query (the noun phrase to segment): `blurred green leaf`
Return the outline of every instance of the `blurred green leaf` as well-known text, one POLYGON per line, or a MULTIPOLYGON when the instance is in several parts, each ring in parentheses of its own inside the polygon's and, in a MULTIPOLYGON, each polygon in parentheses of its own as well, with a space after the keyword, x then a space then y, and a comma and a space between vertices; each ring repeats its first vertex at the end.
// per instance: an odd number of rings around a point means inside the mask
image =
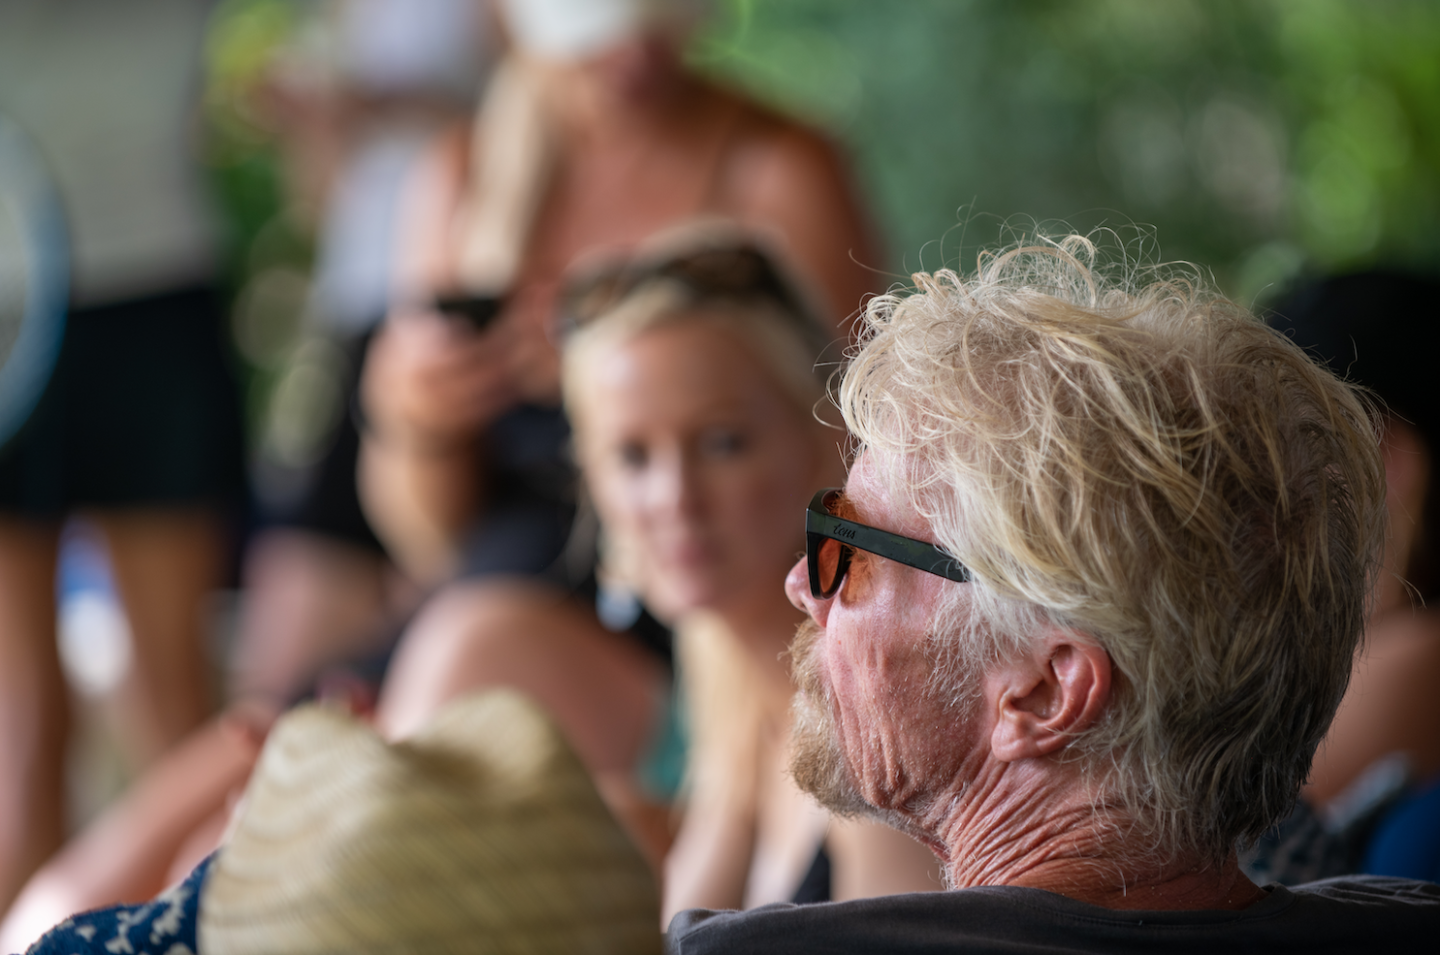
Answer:
POLYGON ((846 145, 885 232, 891 258, 885 265, 899 272, 971 261, 975 250, 1030 222, 1062 220, 1080 229, 1137 224, 1155 228, 1164 257, 1209 265, 1225 289, 1242 300, 1262 296, 1301 270, 1344 270, 1379 263, 1434 269, 1440 261, 1440 5, 1429 0, 1028 0, 727 0, 711 28, 696 44, 695 61, 718 76, 827 129, 846 145))

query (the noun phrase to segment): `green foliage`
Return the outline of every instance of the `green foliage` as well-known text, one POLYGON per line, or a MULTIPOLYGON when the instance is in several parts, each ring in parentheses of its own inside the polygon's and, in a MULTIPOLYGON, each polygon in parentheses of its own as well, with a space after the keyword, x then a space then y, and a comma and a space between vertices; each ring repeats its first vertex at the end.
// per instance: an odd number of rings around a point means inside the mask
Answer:
POLYGON ((1077 228, 1153 226, 1166 259, 1187 259, 1212 267, 1225 290, 1243 299, 1261 297, 1300 271, 1342 270, 1381 262, 1433 269, 1440 259, 1440 7, 1428 0, 864 0, 729 0, 694 52, 700 66, 830 130, 848 146, 900 272, 972 262, 974 250, 1040 221, 1061 220, 1077 228))
POLYGON ((207 130, 205 157, 212 185, 229 231, 228 255, 232 282, 238 285, 261 264, 252 261, 258 252, 281 261, 304 262, 309 254, 308 243, 284 217, 285 200, 281 158, 274 134, 254 114, 255 101, 267 70, 272 69, 275 58, 299 27, 302 9, 292 0, 222 0, 213 13, 207 37, 205 103, 207 130))
POLYGON ((278 338, 288 345, 293 338, 305 300, 304 278, 313 257, 313 235, 291 214, 281 145, 274 129, 256 112, 268 74, 302 28, 310 7, 296 0, 221 0, 211 15, 205 51, 205 162, 211 187, 226 227, 226 277, 230 288, 232 338, 241 375, 249 434, 258 435, 267 418, 272 394, 282 374, 285 348, 270 341, 278 338))

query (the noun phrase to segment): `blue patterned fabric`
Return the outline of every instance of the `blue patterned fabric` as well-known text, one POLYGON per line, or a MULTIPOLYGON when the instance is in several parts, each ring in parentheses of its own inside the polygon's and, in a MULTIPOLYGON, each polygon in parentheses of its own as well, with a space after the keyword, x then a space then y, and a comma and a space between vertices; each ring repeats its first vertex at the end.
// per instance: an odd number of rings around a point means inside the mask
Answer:
POLYGON ((185 880, 149 902, 138 905, 123 905, 90 911, 73 916, 51 929, 28 949, 26 955, 196 955, 199 902, 202 887, 214 858, 213 854, 195 868, 185 880))
POLYGON ((1254 845, 1241 852, 1239 861, 1242 869, 1251 880, 1262 886, 1273 882, 1293 886, 1357 872, 1358 855, 1353 843, 1342 834, 1328 831, 1319 815, 1301 798, 1289 816, 1266 832, 1254 845))

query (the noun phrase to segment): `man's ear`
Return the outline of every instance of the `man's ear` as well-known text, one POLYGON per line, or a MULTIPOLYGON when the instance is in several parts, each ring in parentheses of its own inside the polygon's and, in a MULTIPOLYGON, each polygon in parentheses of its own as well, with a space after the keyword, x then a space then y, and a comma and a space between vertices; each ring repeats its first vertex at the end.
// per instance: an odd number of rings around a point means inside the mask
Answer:
POLYGON ((991 742, 993 756, 1003 762, 1045 756, 1062 748, 1069 740, 1098 721, 1110 699, 1112 664, 1106 651, 1074 631, 1056 629, 1044 637, 1034 651, 991 672, 987 694, 997 713, 991 742))

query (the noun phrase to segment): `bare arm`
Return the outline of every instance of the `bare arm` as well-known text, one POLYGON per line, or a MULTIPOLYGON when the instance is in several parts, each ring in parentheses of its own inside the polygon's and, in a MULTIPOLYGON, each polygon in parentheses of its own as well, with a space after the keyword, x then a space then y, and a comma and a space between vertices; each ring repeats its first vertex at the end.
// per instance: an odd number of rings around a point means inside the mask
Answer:
POLYGON ((777 234, 786 250, 824 297, 832 315, 839 322, 856 313, 864 297, 885 285, 879 248, 835 150, 821 138, 801 128, 792 126, 775 128, 767 135, 755 136, 736 151, 727 179, 736 214, 741 220, 777 234))
POLYGON ((1440 679, 1440 614, 1404 609, 1393 611, 1372 622, 1367 633, 1367 643, 1356 661, 1351 683, 1315 759, 1303 795, 1315 805, 1322 807, 1358 778, 1374 761, 1393 753, 1403 753, 1410 761, 1412 774, 1422 780, 1440 771, 1440 695, 1434 688, 1440 679))
POLYGON ((682 822, 665 860, 662 925, 667 925, 677 912, 690 908, 737 909, 742 907, 755 833, 754 808, 734 792, 715 792, 713 788, 696 787, 694 795, 686 807, 682 822))
MULTIPOLYGON (((417 374, 409 367, 419 362, 407 340, 422 336, 437 338, 444 330, 428 327, 436 321, 419 317, 405 320, 418 326, 397 335, 392 325, 377 336, 366 361, 362 394, 368 422, 362 440, 357 477, 359 496, 368 519, 399 565, 418 582, 434 586, 449 577, 456 567, 463 532, 480 508, 480 462, 474 434, 455 429, 427 431, 411 427, 403 410, 392 407, 401 403, 405 389, 426 387, 404 381, 417 374)), ((418 348, 434 350, 438 343, 422 342, 418 348)))
POLYGON ((43 932, 70 914, 102 906, 145 901, 164 889, 173 861, 197 829, 226 807, 227 797, 245 785, 274 714, 249 706, 235 710, 199 728, 154 764, 125 794, 85 828, 33 876, 0 925, 0 943, 6 951, 21 951, 43 932))
POLYGON ((836 901, 913 892, 934 891, 943 888, 941 864, 930 850, 909 836, 878 822, 860 819, 847 820, 836 817, 832 820, 825 844, 833 862, 831 896, 836 901))
POLYGON ((480 335, 424 307, 436 290, 455 287, 451 222, 463 190, 467 155, 464 135, 457 133, 445 138, 418 170, 407 197, 397 250, 397 304, 373 342, 362 374, 362 398, 367 420, 360 456, 358 484, 365 513, 398 562, 421 583, 438 583, 454 572, 464 531, 483 507, 479 433, 514 401, 506 333, 498 328, 480 335))

